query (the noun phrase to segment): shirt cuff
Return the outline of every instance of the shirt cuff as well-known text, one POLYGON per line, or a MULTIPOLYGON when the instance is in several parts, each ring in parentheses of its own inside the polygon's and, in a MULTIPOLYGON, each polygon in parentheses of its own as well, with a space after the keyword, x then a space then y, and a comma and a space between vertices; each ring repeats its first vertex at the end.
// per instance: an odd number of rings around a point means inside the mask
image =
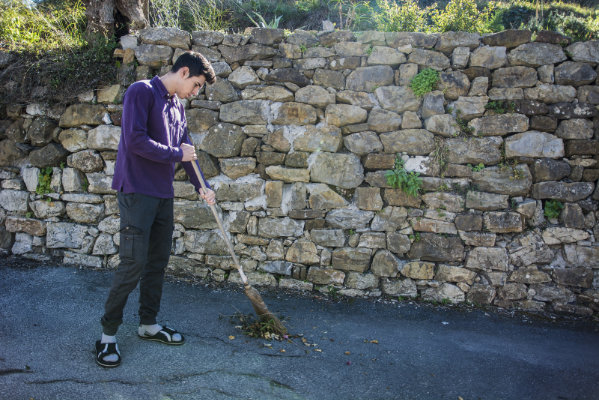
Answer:
POLYGON ((181 162, 183 157, 183 150, 182 152, 181 148, 177 148, 173 147, 172 149, 173 153, 174 161, 179 162, 181 162))

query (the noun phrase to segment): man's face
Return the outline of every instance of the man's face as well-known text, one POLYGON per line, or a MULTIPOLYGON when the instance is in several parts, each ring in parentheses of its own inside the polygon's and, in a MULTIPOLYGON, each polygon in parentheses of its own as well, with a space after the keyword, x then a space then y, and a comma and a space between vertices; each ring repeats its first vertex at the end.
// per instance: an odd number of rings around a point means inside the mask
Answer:
POLYGON ((204 86, 206 79, 204 75, 189 77, 189 71, 185 68, 183 68, 187 71, 181 71, 183 72, 179 87, 177 91, 177 96, 182 99, 188 98, 192 96, 196 96, 203 86, 204 86))

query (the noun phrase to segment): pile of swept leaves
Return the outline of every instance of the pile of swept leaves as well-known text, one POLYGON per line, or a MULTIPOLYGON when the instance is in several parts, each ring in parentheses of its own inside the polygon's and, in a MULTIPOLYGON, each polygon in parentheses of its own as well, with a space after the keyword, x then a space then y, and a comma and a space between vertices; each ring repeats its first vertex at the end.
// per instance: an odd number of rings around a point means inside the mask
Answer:
POLYGON ((274 322, 258 320, 252 315, 237 313, 230 317, 232 323, 247 336, 255 338, 260 338, 270 340, 276 340, 280 341, 288 338, 288 335, 279 335, 276 330, 274 322))

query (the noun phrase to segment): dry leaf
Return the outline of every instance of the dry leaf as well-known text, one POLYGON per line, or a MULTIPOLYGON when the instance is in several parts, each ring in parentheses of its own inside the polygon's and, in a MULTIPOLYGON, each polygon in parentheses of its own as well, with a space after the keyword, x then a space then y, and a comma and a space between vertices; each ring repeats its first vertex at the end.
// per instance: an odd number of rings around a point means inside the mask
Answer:
POLYGON ((235 338, 235 336, 231 335, 229 337, 230 340, 234 340, 235 338))

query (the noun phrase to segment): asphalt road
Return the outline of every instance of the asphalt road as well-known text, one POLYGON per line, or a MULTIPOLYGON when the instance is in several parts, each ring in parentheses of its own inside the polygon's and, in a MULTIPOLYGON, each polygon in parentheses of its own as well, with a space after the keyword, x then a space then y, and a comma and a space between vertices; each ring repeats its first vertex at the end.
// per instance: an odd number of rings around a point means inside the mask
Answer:
POLYGON ((99 322, 112 276, 110 272, 60 266, 56 264, 20 266, 0 259, 0 400, 86 399, 127 400, 208 399, 454 399, 524 399, 599 400, 599 326, 592 322, 552 321, 466 308, 439 307, 411 302, 386 302, 369 300, 335 301, 294 294, 260 291, 270 310, 283 317, 293 337, 288 341, 272 341, 247 337, 236 326, 235 313, 252 314, 251 304, 240 290, 167 280, 159 320, 168 323, 185 334, 188 343, 178 348, 141 340, 137 336, 137 291, 131 295, 118 336, 123 362, 119 368, 103 369, 94 363, 94 343, 101 333, 99 322))

